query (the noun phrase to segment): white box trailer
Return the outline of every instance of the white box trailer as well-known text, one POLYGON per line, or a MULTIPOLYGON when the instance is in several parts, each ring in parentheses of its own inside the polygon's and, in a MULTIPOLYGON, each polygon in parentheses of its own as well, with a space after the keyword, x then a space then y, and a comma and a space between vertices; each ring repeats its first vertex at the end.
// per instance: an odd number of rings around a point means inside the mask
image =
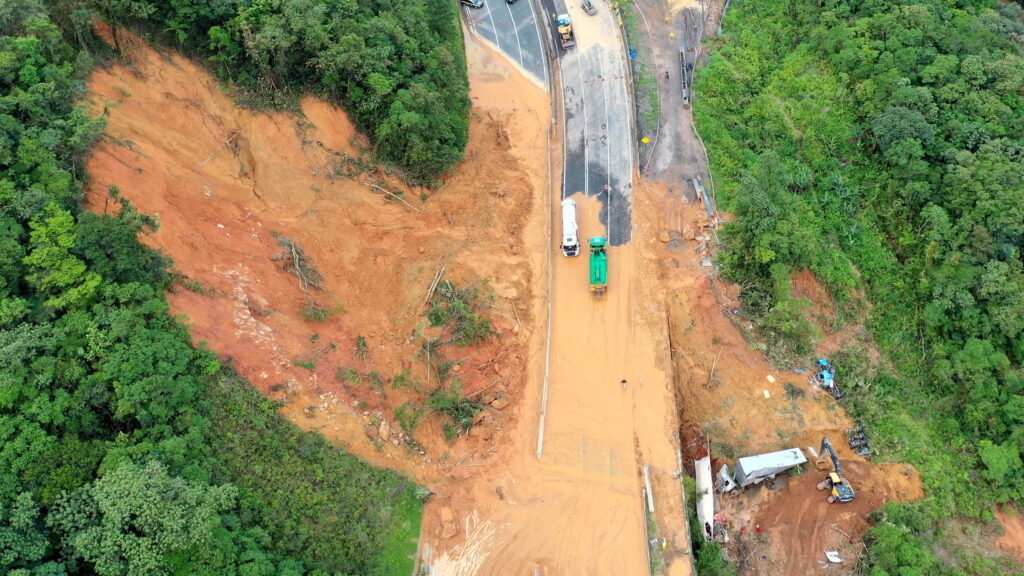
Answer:
POLYGON ((699 525, 705 541, 711 541, 713 537, 714 516, 715 512, 713 480, 710 455, 694 461, 695 477, 697 488, 697 502, 695 503, 699 525))
POLYGON ((580 251, 578 236, 578 226, 576 205, 573 199, 567 198, 561 202, 562 222, 562 240, 561 247, 564 255, 568 257, 573 257, 578 255, 580 251))
POLYGON ((745 487, 751 484, 759 483, 767 478, 773 478, 778 474, 786 471, 796 466, 807 463, 807 459, 798 447, 785 450, 741 458, 737 462, 735 468, 735 480, 739 487, 745 487))

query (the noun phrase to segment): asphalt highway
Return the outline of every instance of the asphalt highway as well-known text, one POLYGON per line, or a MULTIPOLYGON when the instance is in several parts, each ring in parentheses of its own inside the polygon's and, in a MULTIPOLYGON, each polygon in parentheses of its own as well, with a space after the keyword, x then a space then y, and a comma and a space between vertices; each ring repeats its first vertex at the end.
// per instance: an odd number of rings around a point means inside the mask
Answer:
POLYGON ((602 231, 582 231, 584 236, 604 235, 611 246, 628 244, 632 231, 632 187, 634 138, 629 83, 619 30, 605 0, 592 0, 597 14, 587 14, 577 0, 539 0, 540 14, 534 8, 533 0, 517 0, 511 4, 504 0, 484 0, 483 8, 462 7, 476 35, 497 48, 526 73, 547 87, 547 59, 543 44, 547 42, 553 49, 560 75, 560 92, 555 96, 562 99, 565 147, 562 189, 563 198, 581 193, 598 198, 601 204, 600 222, 606 228, 602 231), (562 48, 553 15, 568 13, 574 25, 576 45, 567 49, 562 48))
POLYGON ((482 8, 462 7, 467 18, 476 35, 502 52, 524 72, 542 85, 547 86, 547 58, 543 47, 540 28, 530 0, 517 0, 511 4, 504 0, 485 0, 482 8))

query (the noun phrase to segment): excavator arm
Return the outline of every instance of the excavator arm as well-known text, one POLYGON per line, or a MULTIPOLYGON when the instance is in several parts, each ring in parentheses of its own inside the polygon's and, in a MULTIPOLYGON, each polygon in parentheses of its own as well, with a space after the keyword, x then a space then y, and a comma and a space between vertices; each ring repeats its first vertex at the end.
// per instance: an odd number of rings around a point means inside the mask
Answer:
POLYGON ((854 493, 852 488, 842 475, 841 464, 835 451, 827 437, 823 437, 821 444, 821 452, 818 462, 820 463, 824 461, 826 452, 830 457, 834 468, 834 472, 829 474, 824 481, 820 482, 817 487, 820 490, 829 489, 831 493, 828 500, 831 503, 836 501, 841 502, 848 502, 854 499, 854 493))
POLYGON ((825 453, 827 452, 831 458, 836 475, 842 478, 841 465, 835 451, 827 437, 823 437, 821 444, 821 455, 823 459, 825 453))

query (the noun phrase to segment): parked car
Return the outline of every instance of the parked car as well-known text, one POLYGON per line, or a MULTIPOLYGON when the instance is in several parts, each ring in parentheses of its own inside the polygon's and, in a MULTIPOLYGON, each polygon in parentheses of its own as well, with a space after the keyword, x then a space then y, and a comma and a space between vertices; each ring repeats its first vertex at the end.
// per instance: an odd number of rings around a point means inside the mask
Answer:
POLYGON ((483 8, 484 4, 483 0, 460 0, 461 5, 473 8, 483 8))

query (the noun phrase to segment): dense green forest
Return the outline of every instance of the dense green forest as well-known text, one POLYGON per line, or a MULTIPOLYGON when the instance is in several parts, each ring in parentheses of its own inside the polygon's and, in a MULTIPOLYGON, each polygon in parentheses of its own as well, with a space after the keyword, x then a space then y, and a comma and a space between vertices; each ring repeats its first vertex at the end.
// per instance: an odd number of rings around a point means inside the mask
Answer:
POLYGON ((375 469, 328 445, 321 435, 301 432, 277 414, 277 408, 207 350, 192 348, 187 330, 169 315, 164 291, 173 287, 166 260, 137 241, 157 224, 115 197, 116 217, 81 211, 84 156, 104 126, 74 105, 83 92, 83 78, 104 52, 87 27, 93 12, 74 13, 65 37, 38 1, 14 0, 0 4, 0 573, 14 576, 200 574, 219 575, 394 574, 411 572, 422 506, 412 481, 392 472, 375 469))
POLYGON ((757 322, 762 339, 778 360, 808 355, 820 331, 808 320, 808 301, 792 296, 790 278, 797 269, 811 269, 836 298, 840 323, 864 319, 889 365, 871 365, 864 345, 853 345, 835 358, 851 412, 866 423, 879 456, 911 462, 921 470, 927 498, 912 505, 887 505, 867 539, 866 574, 998 574, 1008 569, 994 562, 954 550, 940 563, 933 550, 947 545, 941 530, 951 515, 991 520, 993 504, 1024 502, 1024 224, 1024 11, 1019 5, 980 0, 734 0, 706 70, 698 75, 695 112, 711 158, 716 187, 737 221, 726 226, 719 258, 726 276, 744 286, 743 313, 757 322))
POLYGON ((128 26, 152 38, 174 43, 186 52, 203 57, 217 74, 254 96, 256 105, 289 106, 302 92, 311 92, 343 104, 361 131, 371 138, 379 160, 399 166, 411 182, 430 183, 462 158, 468 137, 469 90, 462 35, 455 1, 447 0, 226 0, 53 0, 56 22, 69 31, 72 38, 85 38, 91 25, 89 14, 98 14, 114 26, 115 40, 120 44, 118 32, 128 26))

